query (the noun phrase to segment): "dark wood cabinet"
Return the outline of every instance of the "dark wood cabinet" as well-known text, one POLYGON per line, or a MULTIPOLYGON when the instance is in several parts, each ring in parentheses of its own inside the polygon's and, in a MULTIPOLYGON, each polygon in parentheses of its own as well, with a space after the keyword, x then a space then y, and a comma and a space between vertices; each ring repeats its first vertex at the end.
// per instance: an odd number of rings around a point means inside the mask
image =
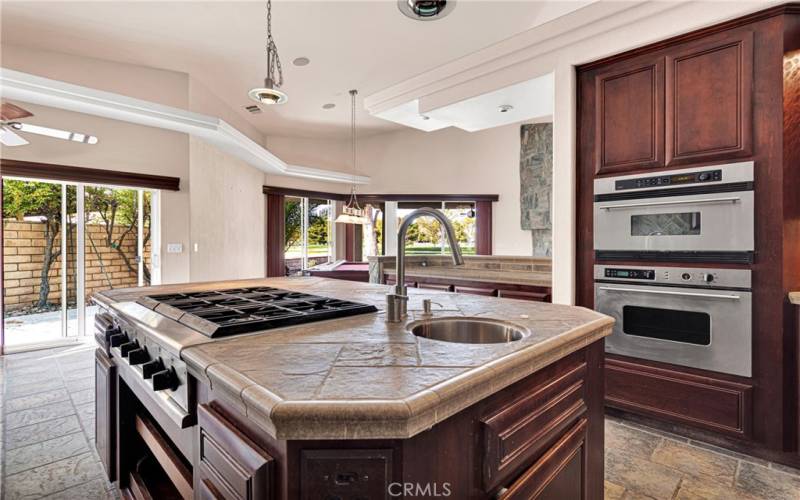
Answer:
MULTIPOLYGON (((416 286, 418 288, 477 295, 498 297, 541 302, 551 302, 551 288, 544 286, 522 285, 506 283, 495 283, 480 281, 432 277, 418 277, 413 279, 407 278, 406 283, 408 287, 416 286)), ((393 285, 397 282, 394 274, 384 274, 384 284, 393 285)))
POLYGON ((459 285, 455 285, 453 290, 457 293, 461 293, 474 295, 489 296, 495 297, 498 296, 498 289, 491 287, 472 287, 459 285))
POLYGON ((752 152, 753 133, 752 128, 753 108, 753 32, 748 30, 728 32, 686 43, 669 52, 666 56, 666 164, 675 165, 749 156, 752 152))
POLYGON ((393 449, 327 449, 323 450, 303 449, 300 453, 300 500, 313 500, 329 498, 342 498, 387 500, 391 498, 389 486, 393 481, 393 449))
POLYGON ((268 500, 274 496, 273 471, 273 458, 234 426, 224 415, 207 405, 200 405, 198 409, 199 441, 195 478, 195 489, 205 498, 244 499, 261 499, 268 500))
MULTIPOLYGON (((752 377, 737 377, 678 365, 653 362, 609 355, 606 365, 607 411, 671 431, 777 462, 800 466, 797 388, 800 384, 796 336, 792 333, 785 298, 788 291, 800 289, 800 240, 797 229, 800 201, 795 189, 800 182, 800 144, 796 132, 800 117, 800 57, 800 4, 781 5, 577 67, 576 222, 576 305, 594 307, 594 265, 608 262, 596 258, 593 245, 595 231, 593 213, 594 183, 598 176, 686 168, 699 168, 737 161, 754 162, 754 262, 743 265, 700 260, 687 267, 733 267, 752 271, 752 377), (664 154, 663 167, 643 154, 649 141, 634 132, 628 143, 614 150, 616 139, 630 133, 629 125, 615 120, 625 114, 624 103, 613 96, 622 80, 632 89, 631 98, 643 102, 649 95, 645 76, 657 75, 659 62, 664 60, 664 154), (644 161, 624 161, 641 157, 644 161)), ((637 266, 676 265, 662 262, 634 260, 614 264, 637 266)), ((650 112, 637 111, 649 119, 650 112)), ((648 133, 658 128, 644 127, 648 133)))
POLYGON ((102 348, 96 348, 95 353, 95 441, 97 451, 110 482, 116 480, 116 414, 116 368, 112 360, 102 348))
POLYGON ((607 174, 663 166, 665 157, 664 138, 664 57, 658 57, 613 65, 595 76, 596 110, 596 129, 595 134, 596 174, 607 174))
POLYGON ((586 462, 585 452, 587 428, 587 423, 586 419, 582 419, 570 429, 529 468, 517 479, 497 495, 498 500, 527 500, 531 499, 544 500, 582 500, 590 497, 587 487, 585 470, 586 462))

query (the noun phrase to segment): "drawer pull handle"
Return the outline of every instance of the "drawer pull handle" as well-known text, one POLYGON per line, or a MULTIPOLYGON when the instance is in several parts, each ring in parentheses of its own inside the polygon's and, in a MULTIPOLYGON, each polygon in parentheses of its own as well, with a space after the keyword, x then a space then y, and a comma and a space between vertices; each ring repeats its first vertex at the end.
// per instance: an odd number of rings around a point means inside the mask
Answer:
POLYGON ((334 483, 338 486, 344 486, 352 484, 358 481, 358 474, 351 472, 349 473, 338 473, 335 477, 334 483))

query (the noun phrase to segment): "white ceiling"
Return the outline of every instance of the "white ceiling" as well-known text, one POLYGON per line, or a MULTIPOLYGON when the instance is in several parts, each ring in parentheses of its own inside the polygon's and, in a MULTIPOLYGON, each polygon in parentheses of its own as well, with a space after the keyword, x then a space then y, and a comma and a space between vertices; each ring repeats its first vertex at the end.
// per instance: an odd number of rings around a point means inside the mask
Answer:
MULTIPOLYGON (((249 89, 264 80, 265 2, 40 2, 3 0, 0 6, 2 42, 190 73, 211 89, 266 135, 321 137, 346 137, 349 129, 349 88, 359 88, 361 98, 408 78, 502 40, 575 8, 584 2, 461 0, 449 17, 433 22, 416 22, 400 14, 394 0, 342 2, 338 1, 275 1, 273 8, 273 32, 284 67, 285 87, 290 99, 287 104, 266 109, 260 115, 250 115, 241 108, 252 103, 245 97, 249 89), (290 61, 302 55, 311 59, 311 65, 295 68, 290 61), (322 110, 321 105, 330 102, 337 104, 334 110, 322 110)), ((374 133, 400 128, 396 124, 372 117, 358 104, 361 132, 374 133)))

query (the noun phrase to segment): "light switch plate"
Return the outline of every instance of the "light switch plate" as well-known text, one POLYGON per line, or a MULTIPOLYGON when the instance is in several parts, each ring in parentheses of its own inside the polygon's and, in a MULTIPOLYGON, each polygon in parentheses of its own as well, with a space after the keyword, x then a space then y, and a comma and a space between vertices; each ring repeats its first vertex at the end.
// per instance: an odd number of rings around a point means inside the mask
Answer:
POLYGON ((183 247, 182 243, 169 243, 171 244, 167 244, 167 253, 182 253, 183 251, 183 247))

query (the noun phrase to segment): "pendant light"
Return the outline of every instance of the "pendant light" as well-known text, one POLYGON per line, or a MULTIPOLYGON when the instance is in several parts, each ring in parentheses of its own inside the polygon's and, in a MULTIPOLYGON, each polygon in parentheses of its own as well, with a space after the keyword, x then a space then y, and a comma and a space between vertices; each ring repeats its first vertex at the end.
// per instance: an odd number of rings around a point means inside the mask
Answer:
POLYGON ((273 39, 271 29, 271 0, 267 0, 267 42, 266 46, 267 54, 267 75, 265 79, 263 87, 254 88, 247 93, 251 99, 261 104, 269 105, 276 104, 281 104, 287 102, 288 96, 283 92, 279 90, 283 83, 282 69, 276 45, 273 39))
POLYGON ((367 208, 361 208, 358 202, 356 194, 356 100, 357 90, 350 90, 349 93, 351 97, 351 146, 353 177, 353 182, 351 188, 350 197, 346 205, 343 207, 342 212, 335 221, 337 223, 346 223, 364 225, 371 223, 367 216, 367 208))

